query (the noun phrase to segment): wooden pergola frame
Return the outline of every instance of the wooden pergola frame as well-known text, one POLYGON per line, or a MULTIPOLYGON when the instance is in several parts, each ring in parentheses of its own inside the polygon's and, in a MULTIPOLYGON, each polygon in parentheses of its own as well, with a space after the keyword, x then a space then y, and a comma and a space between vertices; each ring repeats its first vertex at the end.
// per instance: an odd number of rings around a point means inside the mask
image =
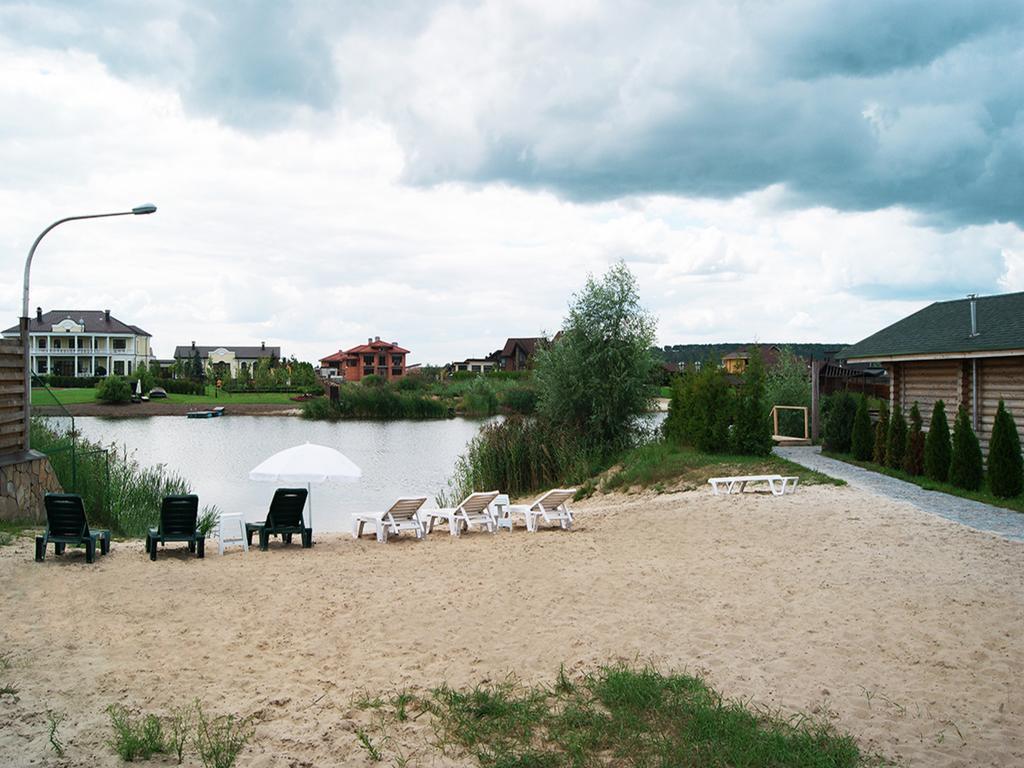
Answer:
POLYGON ((807 445, 811 443, 809 425, 809 409, 804 406, 796 406, 776 405, 772 407, 773 429, 773 440, 777 443, 781 444, 800 445, 807 445), (802 438, 782 435, 779 432, 779 417, 778 412, 782 410, 803 411, 804 420, 804 434, 802 438))

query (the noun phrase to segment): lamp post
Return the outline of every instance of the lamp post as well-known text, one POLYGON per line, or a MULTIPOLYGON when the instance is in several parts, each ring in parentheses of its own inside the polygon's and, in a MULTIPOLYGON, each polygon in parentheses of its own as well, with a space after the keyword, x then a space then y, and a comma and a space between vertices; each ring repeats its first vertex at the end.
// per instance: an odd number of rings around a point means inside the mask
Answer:
POLYGON ((144 215, 154 213, 158 208, 150 203, 138 206, 128 211, 109 213, 74 216, 63 218, 54 222, 42 231, 32 244, 25 263, 23 290, 22 315, 20 319, 20 332, 23 349, 24 381, 24 447, 26 451, 30 449, 31 373, 29 321, 29 292, 31 264, 36 250, 41 240, 52 230, 61 224, 70 221, 131 215, 144 215))

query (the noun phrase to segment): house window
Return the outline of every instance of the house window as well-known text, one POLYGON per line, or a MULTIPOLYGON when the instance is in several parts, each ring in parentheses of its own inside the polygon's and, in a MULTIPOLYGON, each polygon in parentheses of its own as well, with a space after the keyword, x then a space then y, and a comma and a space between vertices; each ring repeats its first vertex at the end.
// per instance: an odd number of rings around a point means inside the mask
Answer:
POLYGON ((401 366, 403 361, 401 355, 392 355, 392 366, 401 366))
POLYGON ((126 350, 126 340, 122 338, 116 338, 112 340, 113 350, 126 350))
POLYGON ((402 369, 400 368, 392 368, 391 373, 392 377, 398 377, 402 376, 402 369))
POLYGON ((365 366, 372 366, 374 362, 374 355, 363 355, 363 362, 365 366))
POLYGON ((61 339, 58 338, 53 340, 53 343, 52 348, 56 350, 62 349, 61 348, 61 339))
POLYGON ((47 349, 47 338, 43 337, 37 338, 37 349, 47 349))
POLYGON ((355 358, 351 358, 347 360, 346 361, 346 365, 349 367, 357 367, 359 361, 355 358))
POLYGON ((363 375, 365 376, 372 375, 374 371, 372 367, 364 367, 363 371, 363 375))
POLYGON ((124 376, 124 368, 125 362, 120 360, 114 362, 113 369, 115 375, 124 376))
POLYGON ((48 361, 44 358, 37 360, 37 373, 42 374, 48 374, 48 361))

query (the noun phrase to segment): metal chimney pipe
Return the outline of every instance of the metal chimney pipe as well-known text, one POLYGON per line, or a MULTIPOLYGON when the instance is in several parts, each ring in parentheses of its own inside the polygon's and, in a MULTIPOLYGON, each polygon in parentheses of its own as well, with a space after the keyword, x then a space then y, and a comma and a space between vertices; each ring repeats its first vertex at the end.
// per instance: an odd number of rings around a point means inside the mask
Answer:
POLYGON ((976 294, 969 294, 968 297, 970 300, 970 307, 971 329, 970 337, 975 337, 979 335, 977 329, 976 294))

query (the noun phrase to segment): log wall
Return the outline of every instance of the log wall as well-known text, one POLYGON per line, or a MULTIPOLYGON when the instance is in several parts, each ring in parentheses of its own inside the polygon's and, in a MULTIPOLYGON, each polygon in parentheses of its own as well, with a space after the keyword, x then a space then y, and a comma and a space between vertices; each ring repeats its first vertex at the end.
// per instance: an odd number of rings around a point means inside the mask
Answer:
POLYGON ((9 339, 0 339, 0 455, 24 450, 26 438, 24 431, 24 411, 26 404, 24 398, 24 381, 23 348, 19 340, 9 339))
MULTIPOLYGON (((972 360, 957 360, 953 361, 927 361, 894 363, 890 369, 892 377, 890 406, 899 405, 906 417, 914 402, 918 403, 926 432, 930 427, 931 412, 936 401, 942 399, 945 403, 947 420, 952 431, 958 408, 962 403, 971 413, 972 405, 972 360)), ((1024 437, 1024 357, 999 357, 978 359, 978 396, 979 400, 977 433, 983 452, 987 457, 988 445, 999 400, 1003 399, 1024 437)))

